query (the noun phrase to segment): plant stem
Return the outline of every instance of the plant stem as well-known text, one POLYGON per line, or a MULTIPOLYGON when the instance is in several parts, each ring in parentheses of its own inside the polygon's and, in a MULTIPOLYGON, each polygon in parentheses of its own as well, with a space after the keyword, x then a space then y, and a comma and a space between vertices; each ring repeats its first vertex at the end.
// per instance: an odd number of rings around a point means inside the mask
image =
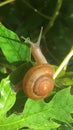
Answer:
POLYGON ((47 25, 47 27, 45 29, 43 34, 46 35, 52 26, 53 26, 56 19, 59 14, 60 9, 62 5, 62 0, 57 0, 56 9, 55 7, 54 13, 49 22, 47 25))
POLYGON ((30 4, 27 2, 25 1, 27 0, 23 0, 23 4, 24 3, 31 9, 35 12, 37 13, 44 18, 48 20, 51 19, 50 17, 44 14, 35 8, 30 4))
POLYGON ((62 70, 68 63, 70 59, 73 55, 73 46, 71 50, 72 51, 70 51, 62 62, 59 67, 55 73, 53 77, 53 79, 57 79, 56 78, 62 70))
POLYGON ((0 7, 4 6, 5 5, 14 1, 16 0, 7 0, 3 2, 0 2, 0 7))

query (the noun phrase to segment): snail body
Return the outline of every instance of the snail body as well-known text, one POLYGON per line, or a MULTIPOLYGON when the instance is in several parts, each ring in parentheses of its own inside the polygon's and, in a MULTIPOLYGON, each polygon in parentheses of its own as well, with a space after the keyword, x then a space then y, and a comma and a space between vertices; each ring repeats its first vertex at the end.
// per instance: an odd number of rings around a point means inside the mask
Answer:
POLYGON ((54 71, 53 67, 51 65, 47 64, 39 64, 41 65, 37 65, 31 68, 25 75, 23 81, 23 90, 26 92, 27 96, 35 100, 42 99, 43 99, 49 95, 49 94, 53 89, 54 85, 54 81, 52 77, 53 77, 54 71))

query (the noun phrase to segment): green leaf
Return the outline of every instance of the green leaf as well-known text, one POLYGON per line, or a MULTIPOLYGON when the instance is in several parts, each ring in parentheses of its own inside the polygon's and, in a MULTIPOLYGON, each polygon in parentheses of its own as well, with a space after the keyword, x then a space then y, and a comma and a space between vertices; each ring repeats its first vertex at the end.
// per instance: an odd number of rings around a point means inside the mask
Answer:
POLYGON ((60 126, 57 130, 73 130, 73 127, 69 126, 71 125, 64 124, 60 126))
POLYGON ((16 100, 14 91, 12 91, 9 78, 8 76, 7 78, 3 79, 0 84, 0 119, 4 118, 4 116, 5 116, 7 111, 12 107, 15 102, 15 98, 16 100))
POLYGON ((2 50, 7 60, 12 63, 12 62, 21 61, 30 61, 30 51, 26 44, 25 43, 23 44, 21 43, 17 35, 13 32, 5 27, 1 24, 0 25, 0 47, 2 50))
POLYGON ((70 88, 66 88, 68 89, 64 89, 58 92, 51 101, 50 103, 46 103, 43 101, 36 101, 36 102, 29 99, 27 102, 26 107, 25 105, 25 110, 24 110, 26 114, 24 115, 30 116, 30 121, 28 117, 29 123, 29 127, 32 128, 38 129, 40 130, 40 129, 44 130, 44 129, 48 130, 52 130, 51 129, 59 127, 60 123, 56 122, 56 120, 64 122, 68 124, 69 123, 73 123, 73 120, 70 114, 73 113, 73 96, 71 95, 70 94, 70 88))
MULTIPOLYGON (((36 130, 36 129, 39 130, 45 130, 43 129, 49 130, 57 128, 60 126, 61 126, 61 122, 66 123, 66 124, 73 123, 73 120, 71 116, 71 113, 73 113, 73 96, 71 95, 70 94, 70 88, 65 88, 67 89, 64 89, 58 92, 49 103, 47 103, 42 100, 36 101, 29 99, 27 101, 25 105, 24 110, 21 114, 17 115, 19 114, 11 114, 11 115, 7 117, 3 116, 1 116, 0 121, 0 129, 3 130, 7 129, 8 130, 15 130, 24 127, 24 128, 26 127, 36 130)), ((8 100, 9 103, 9 105, 12 100, 11 98, 11 101, 8 97, 9 102, 8 100)), ((4 107, 3 112, 4 110, 4 109, 7 110, 4 107)), ((10 107, 9 108, 10 110, 10 107)))

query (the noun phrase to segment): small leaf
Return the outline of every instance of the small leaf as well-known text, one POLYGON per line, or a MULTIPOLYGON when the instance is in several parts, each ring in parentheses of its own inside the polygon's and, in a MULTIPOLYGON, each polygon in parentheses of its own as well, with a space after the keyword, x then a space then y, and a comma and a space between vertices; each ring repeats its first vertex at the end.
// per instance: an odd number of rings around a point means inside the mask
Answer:
POLYGON ((0 47, 2 50, 7 60, 12 63, 12 62, 21 61, 30 61, 30 51, 26 44, 22 44, 19 39, 17 35, 13 32, 5 27, 1 24, 0 25, 0 47))

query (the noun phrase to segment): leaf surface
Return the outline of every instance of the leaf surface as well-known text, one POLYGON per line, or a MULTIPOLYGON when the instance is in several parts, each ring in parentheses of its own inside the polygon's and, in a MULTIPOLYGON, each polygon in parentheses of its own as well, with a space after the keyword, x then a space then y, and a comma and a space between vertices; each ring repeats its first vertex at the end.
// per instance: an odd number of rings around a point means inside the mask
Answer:
POLYGON ((15 93, 12 91, 10 85, 11 87, 10 83, 9 78, 8 76, 7 78, 2 80, 0 86, 0 115, 2 118, 2 115, 5 116, 6 112, 12 107, 14 103, 16 98, 15 97, 15 93))
POLYGON ((7 60, 12 63, 12 62, 21 61, 25 61, 23 60, 28 61, 30 61, 30 51, 26 44, 25 43, 23 44, 21 43, 17 35, 13 32, 5 27, 1 24, 0 25, 0 47, 2 50, 7 60))
POLYGON ((0 87, 1 98, 0 99, 0 116, 1 114, 0 123, 0 129, 3 130, 7 129, 8 130, 15 130, 23 127, 27 127, 36 130, 36 129, 41 130, 45 130, 43 129, 50 130, 56 128, 57 128, 62 124, 59 122, 63 122, 67 124, 72 123, 73 123, 73 120, 71 116, 71 113, 73 113, 73 97, 70 93, 70 87, 62 90, 57 93, 49 103, 47 103, 42 100, 36 101, 29 99, 27 100, 25 105, 24 108, 23 112, 20 114, 15 114, 13 113, 8 116, 6 116, 7 111, 12 107, 15 101, 15 93, 11 90, 9 80, 7 79, 3 79, 5 80, 2 80, 0 87), (2 94, 3 92, 3 96, 2 94))

